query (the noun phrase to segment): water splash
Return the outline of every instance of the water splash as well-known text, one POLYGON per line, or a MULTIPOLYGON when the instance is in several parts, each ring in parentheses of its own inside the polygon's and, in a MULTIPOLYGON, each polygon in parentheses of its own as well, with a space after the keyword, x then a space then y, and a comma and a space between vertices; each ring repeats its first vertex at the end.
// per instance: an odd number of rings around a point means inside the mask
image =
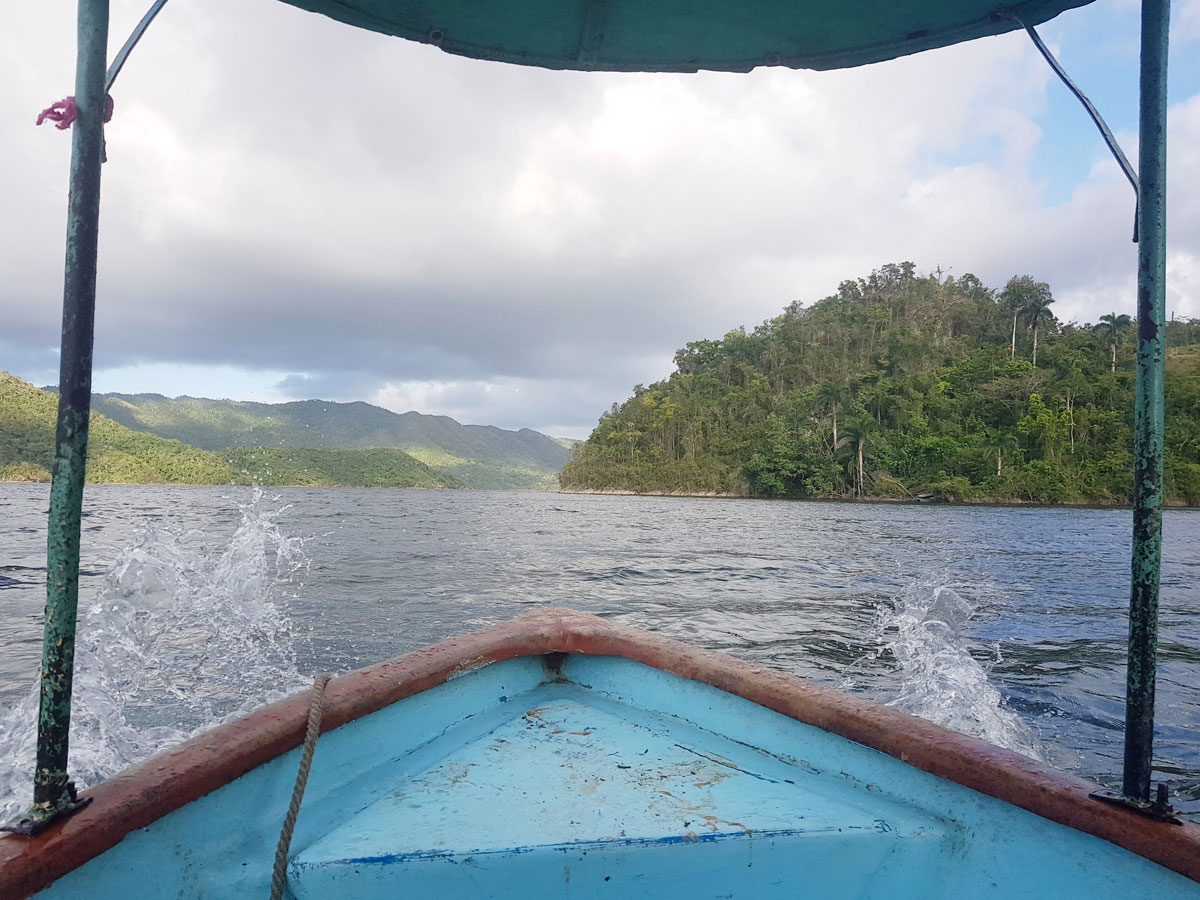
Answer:
POLYGON ((920 584, 908 589, 890 603, 879 606, 873 630, 875 640, 896 659, 898 686, 889 706, 1043 762, 1047 760, 1045 751, 1029 727, 1013 711, 1005 706, 1003 697, 988 677, 993 664, 1001 660, 998 645, 993 663, 983 664, 969 652, 970 639, 962 631, 977 609, 950 587, 920 584))
MULTIPOLYGON (((291 647, 292 627, 279 602, 298 587, 307 563, 302 540, 283 534, 276 521, 286 510, 255 487, 249 503, 239 505, 242 518, 231 539, 216 543, 202 532, 142 522, 135 542, 117 556, 94 603, 80 609, 72 712, 70 774, 79 787, 93 784, 224 720, 304 688, 291 647)), ((25 697, 0 718, 0 821, 11 819, 29 805, 36 746, 37 682, 25 697)))

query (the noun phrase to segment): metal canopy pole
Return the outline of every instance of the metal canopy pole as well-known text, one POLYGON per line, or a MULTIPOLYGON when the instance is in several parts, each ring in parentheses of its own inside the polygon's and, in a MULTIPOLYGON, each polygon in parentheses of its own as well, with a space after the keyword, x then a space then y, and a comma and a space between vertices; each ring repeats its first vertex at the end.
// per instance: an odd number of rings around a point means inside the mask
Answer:
POLYGON ((1163 489, 1165 262, 1166 128, 1169 0, 1142 0, 1140 110, 1137 315, 1139 332, 1135 420, 1133 541, 1123 791, 1126 797, 1143 802, 1150 801, 1163 489))
POLYGON ((165 5, 168 0, 155 0, 155 2, 135 27, 130 36, 118 52, 112 63, 107 70, 105 87, 106 93, 111 90, 116 79, 130 54, 155 18, 165 5))
POLYGON ((66 250, 56 446, 50 501, 47 550, 47 592, 33 808, 17 823, 16 830, 35 834, 58 816, 81 805, 67 774, 71 696, 77 608, 81 518, 90 408, 99 210, 109 10, 109 0, 79 0, 77 18, 77 60, 75 98, 78 116, 73 128, 66 250))

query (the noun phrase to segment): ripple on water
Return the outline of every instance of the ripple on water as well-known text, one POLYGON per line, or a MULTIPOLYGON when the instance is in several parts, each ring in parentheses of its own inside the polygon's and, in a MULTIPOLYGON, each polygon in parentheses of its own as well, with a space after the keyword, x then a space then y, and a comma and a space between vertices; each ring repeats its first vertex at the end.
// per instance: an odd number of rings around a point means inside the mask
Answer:
MULTIPOLYGON (((258 596, 278 615, 279 672, 336 670, 363 665, 420 647, 476 624, 493 623, 541 606, 573 606, 851 690, 1035 754, 1103 782, 1119 771, 1128 572, 1127 511, 895 506, 465 492, 286 490, 260 510, 270 524, 230 499, 243 494, 225 489, 88 486, 96 530, 85 554, 85 572, 81 590, 83 616, 104 595, 144 610, 142 594, 174 615, 215 609, 217 586, 261 556, 263 576, 232 592, 247 609, 258 596), (231 536, 250 518, 246 556, 220 570, 231 536), (304 535, 301 568, 279 563, 279 547, 298 547, 290 535, 304 535), (149 510, 151 518, 136 532, 128 525, 149 510)), ((1200 810, 1200 579, 1200 516, 1168 511, 1165 518, 1158 767, 1184 809, 1200 810)), ((202 617, 154 640, 134 702, 118 678, 112 703, 138 752, 196 728, 198 715, 220 715, 241 703, 230 666, 210 646, 202 617)), ((36 672, 43 579, 45 492, 41 486, 0 486, 11 524, 8 560, 29 570, 0 572, 21 582, 2 589, 7 614, 0 621, 0 691, 19 704, 36 672)))

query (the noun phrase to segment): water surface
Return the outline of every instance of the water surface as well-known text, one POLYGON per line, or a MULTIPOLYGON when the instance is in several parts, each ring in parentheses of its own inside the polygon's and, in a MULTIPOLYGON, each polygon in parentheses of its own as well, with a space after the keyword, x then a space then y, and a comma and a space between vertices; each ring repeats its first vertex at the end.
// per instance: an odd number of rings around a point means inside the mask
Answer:
MULTIPOLYGON (((250 488, 95 485, 86 493, 80 639, 89 675, 81 680, 83 718, 72 773, 88 782, 243 706, 304 685, 312 673, 358 667, 542 606, 570 606, 693 642, 862 694, 1010 746, 1109 785, 1120 771, 1130 512, 1118 510, 999 508, 401 490, 280 489, 253 501, 250 488)), ((1179 806, 1200 814, 1200 512, 1166 512, 1156 764, 1179 806)), ((0 705, 12 710, 0 725, 0 793, 26 790, 17 758, 29 750, 25 729, 40 650, 46 485, 0 485, 6 545, 0 564, 0 705)))

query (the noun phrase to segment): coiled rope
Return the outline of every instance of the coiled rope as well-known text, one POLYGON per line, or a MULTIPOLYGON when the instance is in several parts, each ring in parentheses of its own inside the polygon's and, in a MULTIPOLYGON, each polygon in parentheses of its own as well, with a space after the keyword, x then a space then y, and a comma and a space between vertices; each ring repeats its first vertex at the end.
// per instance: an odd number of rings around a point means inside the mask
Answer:
POLYGON ((286 881, 287 858, 293 833, 309 774, 317 740, 319 736, 325 697, 325 689, 332 677, 327 674, 320 674, 314 679, 306 732, 296 781, 289 806, 284 821, 275 857, 270 900, 281 900, 286 881))

